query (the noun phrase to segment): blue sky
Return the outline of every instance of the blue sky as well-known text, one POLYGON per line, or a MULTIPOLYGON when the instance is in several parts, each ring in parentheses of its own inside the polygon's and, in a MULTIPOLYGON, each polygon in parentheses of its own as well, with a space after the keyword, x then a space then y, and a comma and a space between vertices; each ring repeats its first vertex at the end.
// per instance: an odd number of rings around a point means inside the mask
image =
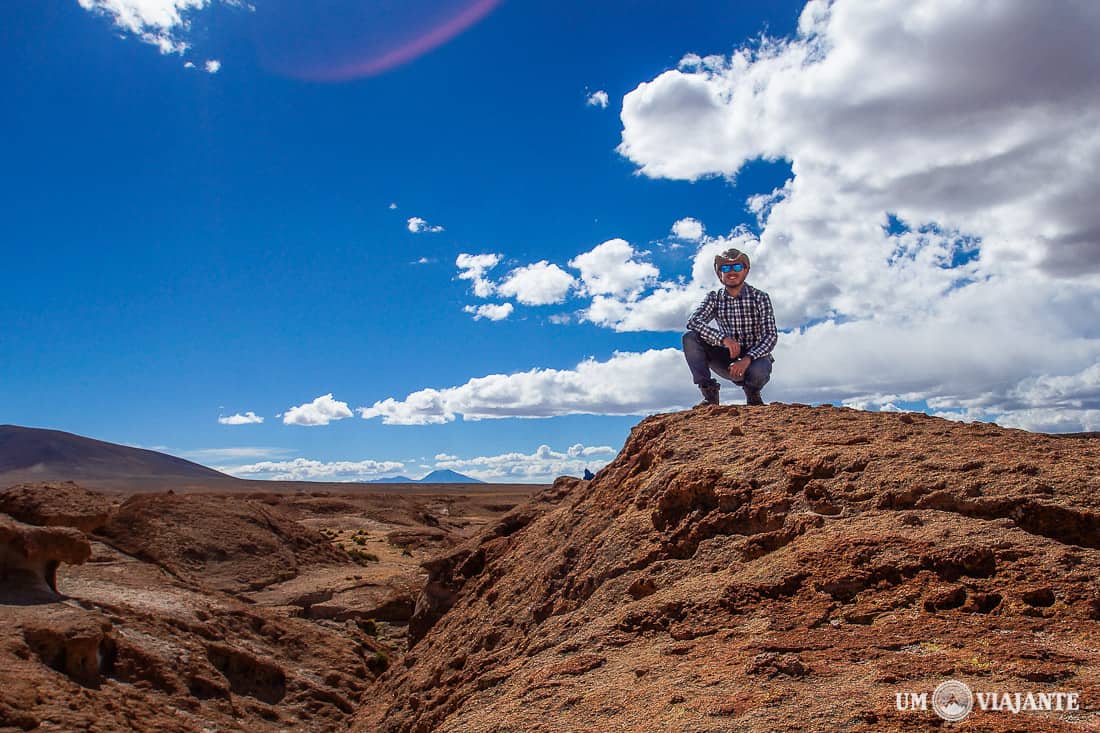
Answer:
POLYGON ((168 451, 245 476, 352 480, 445 467, 490 480, 542 481, 607 463, 643 414, 691 406, 698 398, 677 349, 682 323, 713 281, 708 261, 720 249, 737 245, 754 255, 751 282, 771 292, 783 333, 767 399, 927 412, 1036 430, 1100 430, 1100 254, 1094 173, 1100 160, 1097 9, 1066 3, 1040 14, 1027 1, 964 9, 938 2, 860 3, 438 2, 229 3, 217 0, 60 0, 0 8, 4 217, 0 229, 7 275, 0 299, 0 422, 53 428, 168 451))

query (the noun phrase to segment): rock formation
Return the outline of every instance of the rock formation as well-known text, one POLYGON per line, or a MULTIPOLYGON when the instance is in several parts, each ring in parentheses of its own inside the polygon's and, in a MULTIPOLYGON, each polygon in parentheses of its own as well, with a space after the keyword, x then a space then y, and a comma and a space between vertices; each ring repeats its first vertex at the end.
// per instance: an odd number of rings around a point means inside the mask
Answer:
POLYGON ((29 595, 56 594, 56 571, 61 562, 80 564, 86 561, 91 553, 89 544, 81 532, 68 528, 45 528, 25 524, 0 513, 0 601, 9 601, 29 595))
MULTIPOLYGON (((73 527, 34 527, 0 515, 0 730, 202 731, 341 731, 366 697, 374 677, 388 665, 392 652, 357 625, 312 621, 244 602, 223 590, 255 585, 333 560, 356 567, 317 533, 279 516, 275 509, 242 499, 190 498, 162 494, 131 499, 101 523, 106 534, 89 538, 73 527), (78 567, 64 566, 54 579, 57 562, 84 563, 78 567)), ((52 523, 68 516, 73 523, 86 524, 87 512, 46 511, 45 507, 95 505, 99 498, 74 486, 39 485, 7 493, 5 507, 52 523)))
POLYGON ((839 408, 774 405, 765 408, 709 407, 648 418, 638 425, 617 458, 590 482, 564 479, 466 544, 425 564, 429 574, 409 628, 415 647, 379 681, 378 704, 360 710, 355 731, 837 731, 926 730, 944 723, 932 710, 898 710, 897 694, 929 692, 950 677, 984 690, 1081 693, 1080 712, 974 712, 968 731, 1070 731, 1100 724, 1100 441, 1039 435, 982 424, 959 424, 919 414, 868 413, 839 408))
POLYGON ((112 508, 112 501, 102 494, 88 491, 71 481, 66 482, 18 484, 0 493, 0 513, 5 513, 25 523, 43 526, 67 526, 89 533, 101 528, 106 522, 112 508))
POLYGON ((325 537, 285 516, 279 509, 250 499, 199 494, 164 494, 139 495, 129 498, 113 514, 100 532, 117 548, 131 555, 154 562, 180 578, 202 582, 217 589, 229 592, 256 590, 296 576, 302 566, 347 562, 347 556, 332 546, 325 537))

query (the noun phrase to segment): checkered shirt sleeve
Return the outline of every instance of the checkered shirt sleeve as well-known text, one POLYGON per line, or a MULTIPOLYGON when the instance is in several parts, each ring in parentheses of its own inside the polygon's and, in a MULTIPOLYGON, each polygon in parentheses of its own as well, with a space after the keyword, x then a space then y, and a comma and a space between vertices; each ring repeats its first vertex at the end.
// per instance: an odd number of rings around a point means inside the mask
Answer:
POLYGON ((754 359, 770 355, 778 340, 778 334, 770 298, 767 293, 745 283, 738 297, 732 298, 723 290, 710 292, 689 319, 687 328, 699 334, 705 342, 718 347, 725 337, 733 337, 742 347, 742 353, 754 359), (712 319, 717 326, 709 325, 712 319))

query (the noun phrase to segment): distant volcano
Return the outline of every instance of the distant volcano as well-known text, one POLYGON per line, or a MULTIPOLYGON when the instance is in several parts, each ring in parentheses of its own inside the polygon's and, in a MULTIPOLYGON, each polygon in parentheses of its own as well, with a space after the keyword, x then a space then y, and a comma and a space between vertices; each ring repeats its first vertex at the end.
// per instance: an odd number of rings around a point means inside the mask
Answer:
POLYGON ((387 477, 373 480, 367 483, 422 483, 420 484, 444 483, 481 484, 485 482, 448 469, 433 471, 422 478, 417 480, 402 476, 387 477))

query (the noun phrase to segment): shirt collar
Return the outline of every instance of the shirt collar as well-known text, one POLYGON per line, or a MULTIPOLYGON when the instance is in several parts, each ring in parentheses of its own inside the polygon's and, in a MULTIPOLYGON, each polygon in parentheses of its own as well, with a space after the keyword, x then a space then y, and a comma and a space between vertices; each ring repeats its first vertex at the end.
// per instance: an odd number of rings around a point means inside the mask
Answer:
POLYGON ((729 295, 727 290, 723 287, 718 292, 720 298, 734 299, 749 298, 753 296, 755 289, 747 283, 743 283, 741 290, 736 298, 732 298, 729 295))

